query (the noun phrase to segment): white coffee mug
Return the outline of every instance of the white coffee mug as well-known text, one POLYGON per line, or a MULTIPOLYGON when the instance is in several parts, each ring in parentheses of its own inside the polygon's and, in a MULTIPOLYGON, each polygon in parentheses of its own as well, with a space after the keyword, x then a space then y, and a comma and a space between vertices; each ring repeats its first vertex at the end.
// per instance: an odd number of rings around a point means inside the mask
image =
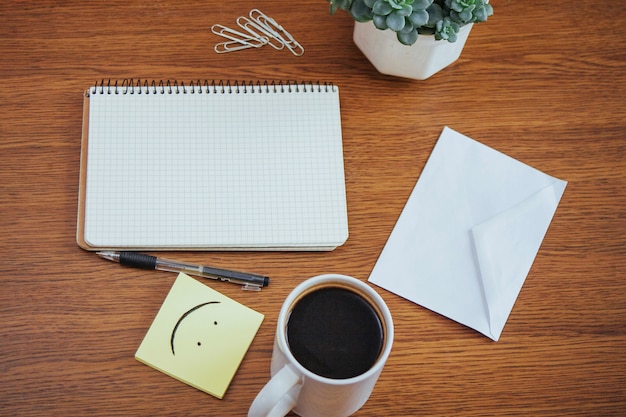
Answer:
POLYGON ((354 278, 343 275, 327 274, 311 278, 298 285, 289 295, 283 304, 279 314, 271 364, 271 379, 259 393, 253 402, 248 413, 248 417, 281 417, 292 411, 303 417, 343 417, 351 415, 363 406, 368 399, 391 351, 394 335, 394 330, 391 313, 381 297, 368 285, 354 278), (335 288, 348 290, 356 294, 375 311, 382 329, 380 350, 370 367, 358 375, 343 378, 323 376, 308 369, 297 360, 288 343, 288 323, 294 309, 306 296, 319 290, 335 288))

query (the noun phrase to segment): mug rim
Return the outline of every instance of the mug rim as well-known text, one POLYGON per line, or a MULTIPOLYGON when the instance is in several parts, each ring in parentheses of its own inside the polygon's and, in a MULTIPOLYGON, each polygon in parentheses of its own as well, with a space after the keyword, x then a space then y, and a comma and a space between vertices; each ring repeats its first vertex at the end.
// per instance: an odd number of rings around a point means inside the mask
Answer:
POLYGON ((278 317, 276 339, 280 349, 288 359, 289 364, 295 367, 303 376, 331 385, 345 385, 357 383, 367 379, 380 372, 390 354, 394 336, 394 329, 392 317, 388 307, 380 295, 372 288, 365 283, 353 277, 340 274, 324 274, 309 278, 299 284, 292 290, 283 303, 278 317), (353 377, 341 379, 328 378, 314 373, 300 364, 291 351, 288 344, 286 334, 287 323, 292 306, 297 299, 309 289, 325 282, 338 282, 354 286, 368 294, 371 302, 376 303, 376 309, 380 312, 385 330, 385 343, 381 352, 375 363, 366 372, 353 377))

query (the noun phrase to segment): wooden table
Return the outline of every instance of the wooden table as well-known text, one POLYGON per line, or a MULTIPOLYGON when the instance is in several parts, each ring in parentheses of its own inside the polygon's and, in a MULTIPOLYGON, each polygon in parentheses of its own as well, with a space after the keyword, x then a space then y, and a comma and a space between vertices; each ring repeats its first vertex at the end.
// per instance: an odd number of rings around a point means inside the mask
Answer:
POLYGON ((293 287, 308 277, 327 272, 345 273, 366 281, 442 129, 446 125, 549 174, 570 182, 499 342, 376 287, 393 311, 397 335, 392 354, 371 398, 357 416, 464 415, 626 415, 626 48, 626 8, 592 1, 492 0, 495 14, 488 23, 475 26, 460 60, 426 81, 410 81, 378 74, 351 41, 352 21, 345 12, 329 17, 326 1, 277 2, 111 1, 89 2, 44 0, 30 3, 5 0, 0 6, 0 265, 0 414, 8 416, 141 415, 245 415, 252 400, 268 378, 273 336, 280 304, 293 287), (350 237, 346 244, 332 252, 165 253, 171 258, 269 274, 273 283, 260 294, 244 292, 234 285, 210 282, 211 287, 266 315, 262 326, 223 400, 218 400, 135 361, 133 355, 174 280, 174 274, 121 268, 77 247, 75 240, 83 91, 95 81, 127 78, 169 80, 328 80, 340 85, 350 237), (218 38, 209 31, 212 23, 230 24, 256 6, 286 27, 307 50, 302 57, 269 48, 219 55, 212 50, 218 38))

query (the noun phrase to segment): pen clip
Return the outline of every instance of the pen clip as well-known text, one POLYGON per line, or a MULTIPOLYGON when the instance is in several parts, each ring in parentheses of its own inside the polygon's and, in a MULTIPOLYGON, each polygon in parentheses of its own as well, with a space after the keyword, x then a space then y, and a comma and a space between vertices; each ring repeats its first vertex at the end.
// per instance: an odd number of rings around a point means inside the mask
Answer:
POLYGON ((247 283, 242 286, 242 290, 250 291, 254 291, 257 292, 262 290, 261 286, 255 284, 247 283))

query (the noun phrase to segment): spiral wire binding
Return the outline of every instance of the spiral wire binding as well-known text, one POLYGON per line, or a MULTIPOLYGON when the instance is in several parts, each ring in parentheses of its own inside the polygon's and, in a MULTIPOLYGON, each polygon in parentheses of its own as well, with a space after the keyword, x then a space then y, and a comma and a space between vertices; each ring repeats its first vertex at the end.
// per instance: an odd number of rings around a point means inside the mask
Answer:
POLYGON ((167 80, 157 80, 125 79, 121 81, 108 79, 102 79, 89 89, 87 95, 100 94, 190 94, 235 94, 274 93, 327 92, 336 91, 336 86, 331 82, 311 81, 303 81, 299 82, 293 81, 234 81, 198 80, 192 80, 187 85, 183 82, 167 80))

